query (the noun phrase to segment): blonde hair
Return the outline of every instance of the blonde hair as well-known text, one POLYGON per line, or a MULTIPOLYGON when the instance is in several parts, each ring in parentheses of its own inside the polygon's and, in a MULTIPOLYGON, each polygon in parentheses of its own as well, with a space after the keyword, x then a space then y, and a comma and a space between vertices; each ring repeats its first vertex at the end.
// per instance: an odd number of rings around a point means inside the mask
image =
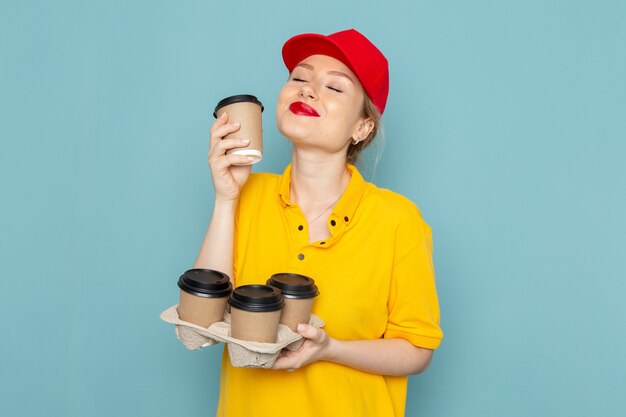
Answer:
POLYGON ((381 116, 378 110, 369 97, 366 94, 363 109, 363 116, 370 119, 375 123, 369 135, 365 139, 360 141, 356 144, 351 143, 348 148, 347 153, 347 162, 351 164, 356 164, 360 153, 372 143, 376 136, 381 126, 381 116))

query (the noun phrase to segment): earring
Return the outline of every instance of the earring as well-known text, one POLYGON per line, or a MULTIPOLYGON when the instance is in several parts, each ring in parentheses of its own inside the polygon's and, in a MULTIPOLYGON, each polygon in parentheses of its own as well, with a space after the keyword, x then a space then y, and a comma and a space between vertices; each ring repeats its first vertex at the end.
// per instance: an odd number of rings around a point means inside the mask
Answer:
POLYGON ((358 137, 354 139, 353 138, 352 143, 353 145, 357 145, 361 140, 361 139, 362 138, 358 137))

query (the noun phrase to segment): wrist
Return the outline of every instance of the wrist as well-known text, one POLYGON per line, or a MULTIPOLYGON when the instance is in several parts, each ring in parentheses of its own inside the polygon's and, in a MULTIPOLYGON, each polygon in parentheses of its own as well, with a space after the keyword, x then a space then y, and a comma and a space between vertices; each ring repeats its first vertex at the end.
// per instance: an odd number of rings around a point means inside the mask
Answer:
POLYGON ((339 357, 342 346, 342 342, 334 338, 329 337, 327 345, 322 359, 326 361, 333 362, 337 362, 339 357))
POLYGON ((220 198, 216 196, 214 203, 214 211, 234 211, 236 208, 238 202, 238 198, 233 199, 221 198, 220 198))

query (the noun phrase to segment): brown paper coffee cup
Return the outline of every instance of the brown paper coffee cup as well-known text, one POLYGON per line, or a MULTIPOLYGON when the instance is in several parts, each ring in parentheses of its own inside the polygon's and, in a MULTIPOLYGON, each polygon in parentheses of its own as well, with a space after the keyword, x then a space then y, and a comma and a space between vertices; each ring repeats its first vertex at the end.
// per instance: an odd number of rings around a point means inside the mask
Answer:
POLYGON ((280 323, 289 327, 292 331, 296 332, 297 325, 301 323, 309 324, 314 298, 302 299, 284 298, 285 306, 281 314, 280 323))
POLYGON ((277 337, 278 327, 284 302, 281 294, 279 290, 270 286, 253 284, 238 287, 231 293, 228 303, 230 305, 231 319, 231 336, 240 340, 269 343, 275 343, 277 337))
POLYGON ((228 276, 221 272, 208 269, 190 269, 179 278, 178 285, 180 289, 180 299, 178 310, 180 319, 187 322, 193 323, 205 328, 214 323, 223 320, 227 300, 232 290, 232 285, 228 276))
POLYGON ((254 95, 236 95, 221 100, 216 106, 214 114, 216 118, 225 112, 228 114, 228 123, 240 122, 240 129, 225 136, 224 139, 248 139, 250 142, 248 146, 244 148, 237 148, 229 150, 227 154, 247 155, 253 157, 252 165, 262 159, 263 152, 262 131, 262 115, 263 107, 261 102, 254 95))
POLYGON ((187 322, 193 323, 205 328, 216 322, 223 320, 227 297, 217 298, 208 298, 192 295, 180 289, 180 300, 178 310, 180 319, 187 322))
POLYGON ((313 279, 303 275, 291 273, 278 273, 271 276, 267 281, 267 285, 274 287, 280 290, 285 302, 285 306, 282 312, 280 323, 288 326, 292 331, 296 332, 298 324, 302 323, 309 324, 311 313, 315 297, 320 294, 313 279))
POLYGON ((252 312, 239 309, 231 306, 231 337, 241 340, 257 342, 271 343, 275 343, 277 338, 278 327, 281 315, 281 310, 270 312, 252 312))

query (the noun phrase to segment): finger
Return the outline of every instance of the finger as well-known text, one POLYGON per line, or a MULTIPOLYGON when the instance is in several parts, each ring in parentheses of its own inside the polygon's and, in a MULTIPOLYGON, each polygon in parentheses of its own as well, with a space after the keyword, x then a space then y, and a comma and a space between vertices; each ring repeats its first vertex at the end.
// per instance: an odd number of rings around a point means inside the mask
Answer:
POLYGON ((215 127, 211 132, 211 139, 208 145, 212 147, 226 136, 231 133, 238 131, 241 127, 241 123, 235 122, 237 123, 230 123, 215 127))
POLYGON ((216 136, 221 138, 227 135, 240 129, 240 124, 239 122, 235 122, 233 123, 229 123, 218 126, 213 129, 212 128, 211 135, 212 137, 216 136))
POLYGON ((298 324, 297 329, 298 333, 307 339, 311 340, 316 343, 321 343, 324 341, 325 335, 324 331, 313 326, 306 324, 298 324))
POLYGON ((227 155, 210 160, 211 168, 218 171, 227 170, 231 166, 249 166, 254 162, 255 158, 245 155, 228 154, 227 155))
POLYGON ((215 135, 216 130, 222 127, 227 124, 228 118, 228 113, 224 113, 218 117, 216 121, 212 124, 209 133, 210 131, 210 136, 212 139, 215 135))
POLYGON ((210 130, 211 135, 214 131, 214 130, 224 125, 228 122, 228 114, 225 112, 220 115, 212 125, 210 129, 210 130))
POLYGON ((280 356, 274 363, 271 369, 282 370, 292 370, 296 369, 300 367, 297 363, 297 358, 290 354, 286 354, 288 355, 280 356))
POLYGON ((251 142, 247 139, 222 139, 215 143, 215 144, 209 151, 209 160, 213 157, 220 157, 225 155, 228 150, 238 148, 245 147, 251 142))

